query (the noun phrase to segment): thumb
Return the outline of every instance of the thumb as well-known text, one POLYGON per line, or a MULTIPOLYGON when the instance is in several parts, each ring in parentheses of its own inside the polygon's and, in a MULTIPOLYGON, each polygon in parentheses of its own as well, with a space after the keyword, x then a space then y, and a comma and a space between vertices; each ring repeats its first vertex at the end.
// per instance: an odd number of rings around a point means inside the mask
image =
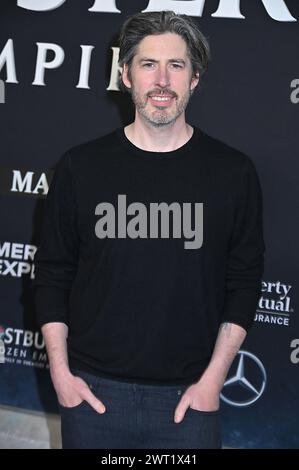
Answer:
POLYGON ((101 414, 105 412, 106 410, 106 408, 102 401, 97 398, 91 391, 89 388, 87 388, 84 394, 84 400, 88 402, 93 409, 97 412, 101 414))
POLYGON ((177 423, 179 423, 184 419, 185 413, 189 405, 186 401, 183 401, 181 400, 177 407, 175 411, 174 420, 177 423))

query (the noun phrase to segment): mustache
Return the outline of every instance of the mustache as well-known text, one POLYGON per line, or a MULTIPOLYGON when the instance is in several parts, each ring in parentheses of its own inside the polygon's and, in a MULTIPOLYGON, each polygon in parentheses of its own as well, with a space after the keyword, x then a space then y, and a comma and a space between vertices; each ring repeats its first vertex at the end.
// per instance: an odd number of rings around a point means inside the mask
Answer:
POLYGON ((177 97, 176 93, 168 89, 162 89, 164 90, 159 89, 157 89, 148 93, 148 96, 157 95, 161 95, 161 96, 165 95, 169 95, 173 97, 177 97))

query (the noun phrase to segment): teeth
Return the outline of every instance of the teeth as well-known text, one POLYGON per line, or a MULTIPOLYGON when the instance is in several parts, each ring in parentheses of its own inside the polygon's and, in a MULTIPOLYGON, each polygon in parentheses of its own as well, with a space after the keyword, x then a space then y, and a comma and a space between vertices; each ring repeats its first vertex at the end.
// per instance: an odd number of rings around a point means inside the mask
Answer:
POLYGON ((164 97, 152 96, 152 100, 153 99, 160 101, 167 101, 171 99, 171 97, 164 97))

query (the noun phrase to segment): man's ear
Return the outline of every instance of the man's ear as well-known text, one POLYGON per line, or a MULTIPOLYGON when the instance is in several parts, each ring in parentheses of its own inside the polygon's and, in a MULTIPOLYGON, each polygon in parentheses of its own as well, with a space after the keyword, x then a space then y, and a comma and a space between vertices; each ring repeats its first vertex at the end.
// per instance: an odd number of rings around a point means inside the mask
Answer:
POLYGON ((124 84, 127 88, 131 88, 131 83, 129 79, 128 68, 128 64, 125 63, 123 66, 122 73, 122 80, 124 84))
POLYGON ((193 91, 195 89, 199 82, 199 72, 196 72, 195 77, 192 77, 191 84, 191 90, 193 91))

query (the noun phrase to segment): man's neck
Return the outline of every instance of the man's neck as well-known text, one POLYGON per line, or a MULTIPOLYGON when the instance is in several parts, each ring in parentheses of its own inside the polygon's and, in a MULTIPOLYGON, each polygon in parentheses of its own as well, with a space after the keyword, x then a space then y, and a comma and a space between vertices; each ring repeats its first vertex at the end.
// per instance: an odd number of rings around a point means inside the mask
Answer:
POLYGON ((178 120, 172 124, 168 126, 155 127, 151 125, 146 125, 135 120, 134 122, 124 128, 125 135, 135 146, 143 150, 155 152, 166 152, 175 150, 182 146, 192 137, 193 129, 190 125, 185 122, 178 122, 178 120))

